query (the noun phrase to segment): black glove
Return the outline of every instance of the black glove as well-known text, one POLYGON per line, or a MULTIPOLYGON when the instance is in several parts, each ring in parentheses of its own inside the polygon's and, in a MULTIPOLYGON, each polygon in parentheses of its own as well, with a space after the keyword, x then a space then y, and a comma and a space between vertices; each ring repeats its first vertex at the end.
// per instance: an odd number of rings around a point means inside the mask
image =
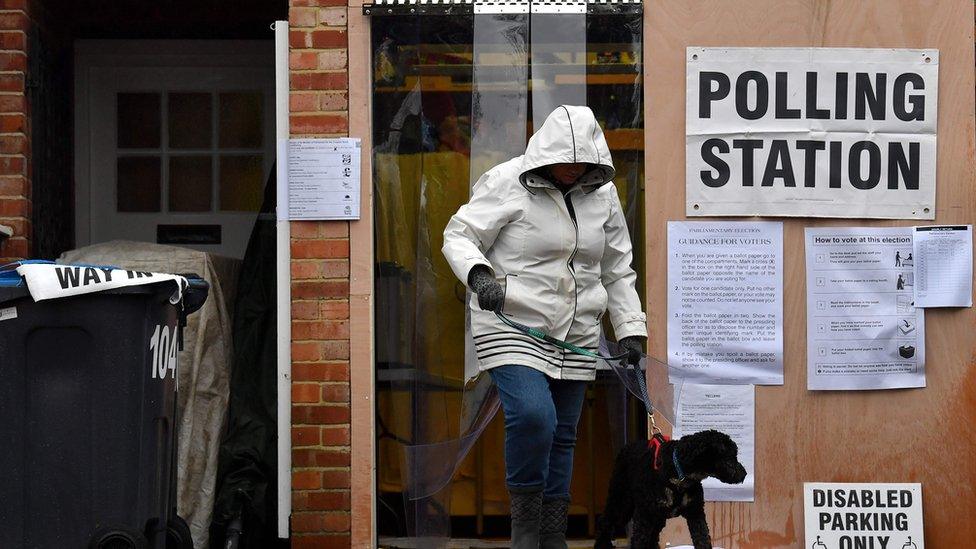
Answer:
POLYGON ((496 280, 491 270, 485 265, 480 264, 471 268, 468 274, 468 285, 478 296, 479 305, 482 310, 500 312, 504 304, 504 292, 501 286, 496 280))
POLYGON ((646 338, 639 336, 631 336, 621 339, 618 344, 622 350, 627 352, 626 362, 631 365, 638 366, 643 354, 643 345, 646 338))

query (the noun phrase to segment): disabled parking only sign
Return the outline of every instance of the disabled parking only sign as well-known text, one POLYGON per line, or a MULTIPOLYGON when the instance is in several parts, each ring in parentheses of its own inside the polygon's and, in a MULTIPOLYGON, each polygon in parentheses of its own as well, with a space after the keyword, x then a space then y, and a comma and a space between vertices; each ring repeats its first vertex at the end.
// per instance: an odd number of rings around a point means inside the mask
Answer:
POLYGON ((906 484, 852 483, 804 483, 805 549, 924 549, 921 485, 916 483, 906 484))

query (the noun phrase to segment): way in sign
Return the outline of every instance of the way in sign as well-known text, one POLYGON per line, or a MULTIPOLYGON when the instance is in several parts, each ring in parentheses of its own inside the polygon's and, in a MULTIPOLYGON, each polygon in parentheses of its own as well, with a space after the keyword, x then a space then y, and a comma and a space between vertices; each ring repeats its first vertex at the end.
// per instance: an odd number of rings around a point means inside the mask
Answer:
POLYGON ((110 268, 94 267, 78 267, 70 266, 60 267, 55 267, 55 271, 60 285, 62 289, 74 288, 107 282, 111 282, 118 273, 124 272, 127 280, 139 278, 150 278, 154 275, 148 272, 132 271, 128 270, 124 271, 110 268))

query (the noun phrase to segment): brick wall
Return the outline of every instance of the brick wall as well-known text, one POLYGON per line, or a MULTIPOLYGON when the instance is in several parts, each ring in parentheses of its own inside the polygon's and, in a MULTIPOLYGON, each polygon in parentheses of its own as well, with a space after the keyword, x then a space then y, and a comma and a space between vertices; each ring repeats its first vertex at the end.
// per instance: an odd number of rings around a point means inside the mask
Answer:
MULTIPOLYGON (((345 222, 292 222, 292 401, 293 489, 292 548, 346 547, 350 545, 350 507, 349 270, 349 224, 345 222)), ((348 136, 348 112, 346 3, 333 0, 290 0, 289 18, 290 28, 291 112, 290 127, 292 136, 348 136)))
POLYGON ((0 224, 13 229, 13 237, 0 241, 0 264, 30 255, 30 219, 31 215, 28 128, 25 92, 25 78, 27 63, 27 33, 30 23, 27 13, 27 0, 0 0, 0 224))

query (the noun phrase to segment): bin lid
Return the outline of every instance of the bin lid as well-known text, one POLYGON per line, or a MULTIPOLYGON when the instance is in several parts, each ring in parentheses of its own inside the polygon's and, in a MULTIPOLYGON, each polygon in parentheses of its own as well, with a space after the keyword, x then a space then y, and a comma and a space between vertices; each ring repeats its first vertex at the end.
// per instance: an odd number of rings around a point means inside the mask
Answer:
MULTIPOLYGON (((15 299, 31 295, 29 288, 24 278, 16 269, 23 265, 55 265, 54 261, 40 260, 25 260, 0 266, 0 304, 15 299)), ((187 285, 183 292, 183 298, 184 314, 190 314, 200 308, 207 298, 209 288, 209 284, 196 274, 181 274, 180 276, 186 279, 187 285)), ((167 283, 172 282, 172 277, 163 280, 102 290, 94 293, 125 294, 157 292, 163 289, 171 290, 167 283)), ((113 266, 81 265, 71 265, 68 267, 96 268, 103 270, 120 269, 113 266)))

